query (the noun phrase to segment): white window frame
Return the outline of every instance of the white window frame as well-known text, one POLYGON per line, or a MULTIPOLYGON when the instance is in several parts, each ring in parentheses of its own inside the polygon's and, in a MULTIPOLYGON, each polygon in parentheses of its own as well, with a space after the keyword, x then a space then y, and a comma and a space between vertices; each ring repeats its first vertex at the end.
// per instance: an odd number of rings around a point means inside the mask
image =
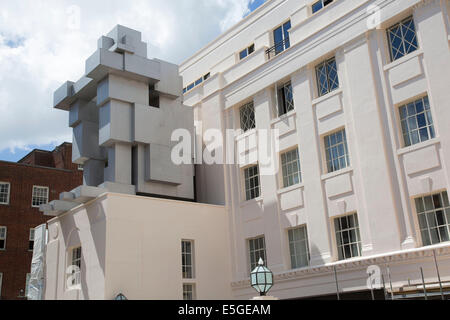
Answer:
POLYGON ((9 205, 10 201, 10 194, 11 186, 9 182, 1 182, 0 180, 0 185, 7 185, 8 187, 7 198, 6 202, 0 202, 0 205, 9 205))
POLYGON ((29 248, 28 250, 32 252, 33 252, 34 248, 34 242, 35 234, 35 230, 34 228, 30 228, 29 235, 29 241, 28 248, 29 248), (33 249, 30 249, 30 243, 33 242, 33 249))
POLYGON ((328 174, 346 169, 350 167, 352 162, 351 160, 348 140, 346 127, 342 127, 334 131, 322 135, 321 141, 323 153, 323 162, 325 170, 324 171, 328 174), (334 170, 330 170, 328 163, 328 151, 329 149, 332 155, 332 148, 335 146, 339 146, 341 143, 344 147, 344 156, 338 156, 338 160, 344 157, 345 161, 345 166, 341 168, 339 162, 339 168, 334 170), (326 139, 336 134, 340 132, 344 133, 342 142, 337 143, 332 146, 330 144, 327 148, 326 139))
POLYGON ((257 266, 260 258, 264 259, 264 263, 267 267, 268 262, 267 261, 267 253, 266 249, 265 234, 254 238, 248 239, 247 240, 248 253, 250 273, 257 266), (251 244, 253 240, 255 242, 261 240, 261 238, 263 242, 263 246, 262 248, 254 249, 252 250, 251 244), (259 257, 256 257, 256 253, 263 252, 263 256, 259 255, 259 257), (253 253, 255 257, 255 261, 252 261, 252 253, 253 253))
POLYGON ((299 148, 295 147, 284 151, 280 153, 280 161, 281 171, 280 182, 282 186, 282 188, 288 188, 292 186, 301 184, 302 182, 302 176, 301 165, 299 148), (286 162, 286 167, 283 163, 283 156, 288 154, 289 153, 294 152, 292 151, 297 151, 298 171, 295 173, 288 173, 286 172, 288 165, 292 165, 295 161, 286 162), (294 183, 290 185, 289 184, 289 183, 285 184, 285 176, 287 179, 291 176, 294 177, 297 173, 299 179, 299 183, 294 183))
POLYGON ((68 250, 67 259, 67 269, 72 266, 78 266, 79 270, 73 270, 72 273, 66 273, 66 282, 68 286, 67 289, 73 289, 78 286, 81 285, 81 274, 82 252, 82 247, 80 246, 76 246, 74 247, 73 247, 68 250), (79 249, 80 251, 80 255, 75 260, 74 257, 74 251, 79 249), (70 284, 69 283, 69 277, 74 277, 72 278, 76 281, 70 284))
MULTIPOLYGON (((49 187, 33 185, 32 194, 31 206, 34 208, 39 208, 40 206, 40 204, 38 205, 33 205, 33 204, 35 197, 35 189, 40 190, 38 189, 44 190, 42 189, 46 189, 46 202, 41 204, 47 204, 49 199, 49 187)), ((40 195, 39 198, 42 198, 40 195)), ((37 194, 36 197, 38 197, 37 194)))
POLYGON ((260 198, 261 196, 261 178, 259 164, 257 163, 248 166, 242 169, 242 177, 243 197, 244 201, 249 201, 260 198), (247 171, 255 167, 256 167, 258 171, 257 175, 254 175, 247 177, 246 174, 247 171), (255 180, 257 176, 258 178, 258 186, 256 187, 250 187, 250 182, 255 180), (258 194, 258 195, 252 198, 251 196, 251 192, 257 190, 258 194), (249 188, 247 188, 247 181, 249 181, 249 188))
POLYGON ((330 1, 326 4, 324 4, 325 0, 318 0, 311 3, 311 12, 313 15, 316 14, 321 11, 326 7, 336 1, 334 0, 328 0, 330 1), (313 6, 318 3, 320 2, 322 5, 322 7, 318 10, 314 12, 313 11, 313 6))
POLYGON ((292 269, 296 269, 303 268, 309 266, 310 262, 310 252, 308 236, 307 227, 306 225, 302 225, 297 227, 289 229, 288 230, 288 239, 289 251, 291 262, 291 267, 292 269), (305 252, 307 263, 304 265, 294 265, 293 256, 297 260, 298 258, 296 253, 298 252, 295 249, 297 245, 303 246, 306 250, 306 254, 305 252), (305 238, 303 239, 291 241, 290 237, 290 233, 296 232, 294 231, 304 229, 305 238), (294 246, 294 251, 290 250, 292 249, 291 244, 294 246), (303 242, 300 245, 299 242, 303 242))
POLYGON ((417 197, 414 200, 415 209, 417 220, 418 229, 421 237, 422 246, 429 246, 444 243, 448 243, 450 240, 450 207, 448 193, 446 189, 439 192, 435 192, 417 197), (433 242, 432 231, 437 233, 440 242, 433 242), (437 215, 438 212, 442 212, 443 224, 439 223, 437 215), (437 197, 438 195, 442 206, 440 207, 436 207, 436 203, 434 197, 437 197), (441 233, 442 229, 446 230, 446 236, 448 240, 444 240, 441 233), (431 198, 431 204, 427 204, 426 198, 431 198), (424 232, 428 237, 429 243, 426 241, 424 232), (421 220, 426 223, 426 228, 421 222, 421 220), (419 207, 419 202, 421 199, 421 204, 419 207))
POLYGON ((337 258, 339 261, 343 261, 360 257, 362 256, 362 243, 360 227, 359 218, 357 212, 350 213, 340 216, 333 218, 333 225, 334 235, 336 243, 337 254, 337 258), (338 238, 346 232, 350 232, 355 231, 356 241, 351 241, 351 239, 346 243, 343 242, 341 237, 341 243, 339 243, 338 238), (350 218, 348 217, 356 218, 357 225, 352 227, 347 226, 347 228, 342 229, 341 223, 341 219, 346 218, 350 218), (357 244, 358 255, 353 255, 353 252, 351 252, 349 258, 345 253, 345 249, 342 249, 342 254, 340 254, 342 248, 346 246, 350 246, 357 244), (339 224, 339 230, 336 225, 337 221, 339 224))
POLYGON ((183 239, 181 242, 182 254, 182 275, 183 279, 195 279, 195 246, 194 248, 195 242, 196 241, 192 240, 183 239), (185 243, 189 243, 191 248, 190 252, 185 251, 185 243), (184 264, 185 260, 185 256, 189 256, 188 255, 190 256, 190 265, 188 264, 184 264), (190 276, 188 271, 184 271, 185 268, 189 268, 191 269, 190 276))
POLYGON ((238 52, 238 57, 239 61, 241 61, 245 59, 250 55, 255 52, 255 47, 254 43, 243 49, 238 52), (245 52, 246 54, 245 56, 241 58, 241 53, 242 53, 245 52), (252 48, 252 50, 250 53, 250 49, 252 48))
POLYGON ((196 284, 194 283, 183 283, 183 300, 189 301, 196 300, 196 284), (191 299, 186 299, 186 296, 189 292, 191 295, 191 299), (191 290, 186 290, 186 286, 187 287, 189 286, 191 290))
POLYGON ((0 251, 4 251, 6 250, 7 240, 7 227, 5 226, 0 226, 0 230, 4 230, 4 237, 2 238, 0 238, 0 240, 4 240, 4 248, 0 248, 0 251))

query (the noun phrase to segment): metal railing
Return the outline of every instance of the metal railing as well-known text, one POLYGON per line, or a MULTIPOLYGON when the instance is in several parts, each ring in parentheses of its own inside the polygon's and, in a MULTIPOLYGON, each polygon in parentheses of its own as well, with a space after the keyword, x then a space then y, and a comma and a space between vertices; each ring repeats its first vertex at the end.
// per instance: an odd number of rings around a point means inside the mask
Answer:
POLYGON ((284 40, 277 43, 273 46, 266 50, 266 54, 267 54, 269 60, 277 55, 290 47, 290 39, 288 38, 284 39, 284 40))

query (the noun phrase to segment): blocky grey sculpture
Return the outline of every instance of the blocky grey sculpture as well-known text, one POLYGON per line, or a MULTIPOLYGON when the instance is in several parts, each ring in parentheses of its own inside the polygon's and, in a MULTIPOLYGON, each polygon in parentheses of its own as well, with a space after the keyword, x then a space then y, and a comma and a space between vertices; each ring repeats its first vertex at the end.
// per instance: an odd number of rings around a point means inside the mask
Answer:
POLYGON ((69 111, 69 126, 73 128, 73 162, 84 165, 84 185, 105 188, 111 192, 165 196, 186 199, 194 199, 194 189, 193 185, 194 167, 189 164, 178 166, 171 161, 171 149, 175 142, 171 142, 171 135, 174 130, 180 128, 187 129, 193 137, 193 109, 182 104, 182 80, 178 72, 178 66, 161 60, 147 58, 147 44, 141 41, 141 33, 118 24, 112 31, 98 40, 98 50, 86 60, 85 76, 76 82, 67 82, 54 92, 54 108, 69 111))

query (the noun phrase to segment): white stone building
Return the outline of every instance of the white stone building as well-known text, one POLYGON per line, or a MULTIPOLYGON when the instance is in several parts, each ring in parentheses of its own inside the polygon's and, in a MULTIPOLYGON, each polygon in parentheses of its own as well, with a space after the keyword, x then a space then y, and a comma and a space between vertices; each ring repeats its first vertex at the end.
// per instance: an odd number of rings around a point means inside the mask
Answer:
MULTIPOLYGON (((336 295, 336 281, 341 294, 369 290, 367 270, 375 270, 374 280, 385 281, 387 292, 411 289, 421 283, 420 267, 431 289, 438 279, 433 256, 435 252, 444 289, 450 285, 450 206, 447 193, 450 186, 450 95, 447 77, 450 72, 450 2, 443 0, 302 0, 271 0, 181 64, 179 70, 183 80, 183 105, 192 107, 197 133, 196 152, 201 155, 201 136, 210 129, 219 129, 225 138, 228 129, 237 133, 233 139, 239 156, 251 153, 262 138, 259 129, 278 129, 279 133, 278 174, 263 174, 257 158, 238 164, 195 165, 195 187, 192 183, 193 171, 189 165, 177 169, 163 160, 170 144, 158 141, 144 129, 142 139, 112 136, 114 117, 108 127, 89 124, 98 135, 99 143, 92 139, 82 140, 84 144, 94 143, 93 155, 80 154, 76 161, 92 162, 92 173, 105 172, 92 183, 88 172, 87 185, 104 187, 99 189, 81 188, 45 209, 59 216, 49 222, 50 234, 58 234, 48 245, 47 258, 63 257, 81 244, 87 259, 101 255, 113 273, 103 270, 102 287, 93 279, 88 267, 81 268, 85 293, 93 287, 101 288, 97 297, 110 299, 121 290, 131 298, 180 298, 195 289, 195 298, 247 299, 255 295, 248 282, 250 271, 262 256, 275 275, 275 285, 270 294, 283 299, 336 295), (118 250, 116 227, 107 225, 117 215, 126 226, 128 220, 146 226, 169 228, 194 221, 207 228, 178 229, 166 239, 172 246, 151 266, 162 275, 172 274, 173 290, 158 296, 159 286, 147 287, 153 271, 144 264, 149 255, 158 251, 136 251, 131 258, 126 253, 138 243, 163 242, 157 235, 149 241, 147 229, 130 224, 123 239, 126 250, 118 250), (156 200, 132 195, 155 195, 193 200, 194 189, 198 203, 190 203, 185 209, 193 215, 152 221, 143 214, 128 218, 126 213, 116 212, 116 208, 143 210, 161 217, 167 212, 178 212, 178 202, 165 200, 168 207, 162 212, 152 210, 156 200), (195 244, 195 286, 185 287, 186 280, 180 275, 182 249, 177 246, 184 238, 195 244), (209 278, 205 265, 218 261, 228 279, 209 278), (96 208, 112 198, 116 203, 103 209, 106 222, 94 230, 92 216, 103 217, 96 208), (145 157, 152 157, 153 143, 156 147, 157 177, 153 177, 145 157), (197 212, 211 204, 218 212, 212 221, 197 212), (116 274, 127 274, 140 288, 115 281, 116 274), (88 204, 67 207, 67 203, 84 199, 82 193, 91 195, 88 204), (84 230, 76 242, 66 240, 71 230, 84 230), (113 169, 103 169, 105 154, 99 146, 106 148, 113 169), (92 236, 101 235, 103 247, 93 249, 92 236), (122 196, 110 192, 128 193, 129 206, 120 206, 122 196), (136 179, 132 180, 132 159, 138 159, 136 179), (216 286, 225 289, 220 293, 210 294, 216 286), (172 270, 162 268, 159 264, 175 266, 172 270), (77 213, 85 218, 73 223, 77 213), (139 261, 139 273, 131 268, 139 261)), ((88 98, 109 115, 117 111, 119 128, 125 118, 122 101, 147 108, 149 100, 136 100, 141 82, 152 85, 169 71, 168 88, 154 84, 154 91, 184 110, 171 85, 176 77, 171 73, 176 67, 161 62, 161 74, 141 74, 136 85, 122 83, 110 69, 124 69, 110 64, 109 52, 113 51, 123 58, 141 56, 138 49, 132 56, 116 42, 129 44, 126 36, 102 38, 98 53, 88 60, 87 77, 96 79, 97 94, 91 93, 88 98), (107 99, 112 107, 103 106, 107 99)), ((57 107, 70 108, 72 117, 84 125, 81 109, 66 86, 57 107)), ((47 271, 47 298, 69 298, 58 279, 50 278, 47 271)), ((179 125, 177 113, 167 128, 179 125)), ((126 70, 119 75, 129 77, 137 69, 126 70)), ((109 122, 100 110, 99 123, 109 122)), ((160 139, 169 140, 170 132, 165 130, 160 139)), ((64 264, 59 263, 59 273, 64 278, 64 264)), ((78 132, 74 127, 74 145, 79 139, 78 132)), ((182 121, 184 127, 192 131, 189 121, 182 121)), ((134 123, 138 131, 143 123, 134 123)))

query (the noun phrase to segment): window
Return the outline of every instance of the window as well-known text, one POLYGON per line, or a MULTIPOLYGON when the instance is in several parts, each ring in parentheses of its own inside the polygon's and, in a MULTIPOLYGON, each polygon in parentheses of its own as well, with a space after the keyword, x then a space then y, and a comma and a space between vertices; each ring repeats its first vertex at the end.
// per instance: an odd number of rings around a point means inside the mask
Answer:
POLYGON ((259 197, 260 195, 260 185, 259 170, 258 165, 255 165, 244 169, 245 188, 246 200, 251 200, 259 197))
POLYGON ((251 45, 247 48, 243 50, 239 53, 239 57, 241 61, 243 59, 245 58, 249 55, 252 54, 255 50, 254 44, 251 45))
POLYGON ((31 278, 31 274, 29 273, 27 273, 26 276, 25 291, 25 297, 28 297, 29 289, 29 283, 31 278))
POLYGON ((360 235, 358 218, 356 213, 354 214, 334 219, 335 224, 336 238, 337 243, 339 260, 343 260, 352 258, 357 257, 361 255, 361 240, 360 235))
POLYGON ((339 81, 338 77, 336 61, 334 57, 331 59, 323 62, 316 67, 316 77, 317 81, 318 93, 319 97, 331 92, 339 87, 339 81))
POLYGON ((195 87, 199 85, 209 78, 210 77, 210 73, 208 73, 206 74, 190 84, 187 87, 183 88, 183 94, 191 90, 195 87))
POLYGON ((8 227, 0 226, 0 250, 5 250, 6 248, 7 229, 7 228, 8 227))
POLYGON ((288 21, 273 31, 274 43, 274 47, 275 55, 276 55, 282 52, 290 47, 289 34, 289 32, 288 32, 291 27, 291 23, 292 22, 288 21))
POLYGON ((255 128, 256 126, 255 115, 254 106, 253 102, 251 102, 246 104, 240 108, 240 121, 241 129, 245 132, 255 128))
POLYGON ((10 183, 4 182, 0 182, 0 204, 8 205, 9 204, 10 190, 10 183))
POLYGON ((183 284, 183 300, 195 300, 195 284, 183 284))
POLYGON ((72 248, 70 260, 72 269, 72 273, 71 276, 72 282, 71 284, 72 286, 81 284, 81 255, 82 251, 81 247, 77 247, 73 249, 72 248))
POLYGON ((328 173, 334 172, 345 168, 350 165, 350 161, 348 151, 345 129, 324 137, 326 158, 328 173))
POLYGON ((31 230, 30 228, 29 235, 29 251, 33 251, 34 247, 34 243, 35 231, 33 227, 31 230))
POLYGON ((422 237, 422 241, 424 246, 436 244, 449 241, 450 223, 450 206, 447 192, 446 191, 438 193, 428 196, 422 197, 415 199, 416 209, 418 216, 419 224, 422 237))
POLYGON ((291 82, 287 82, 287 83, 283 85, 277 90, 278 96, 278 115, 280 116, 287 113, 292 110, 294 110, 294 107, 293 94, 291 82))
POLYGON ((154 85, 150 85, 149 88, 149 106, 157 108, 161 107, 160 106, 160 98, 158 93, 155 89, 154 85))
POLYGON ((409 146, 426 141, 435 137, 435 132, 428 98, 427 96, 403 106, 399 108, 402 131, 405 146, 409 146))
POLYGON ((301 174, 301 169, 300 165, 298 148, 281 154, 282 171, 283 177, 283 185, 285 188, 293 185, 298 184, 302 181, 301 174))
POLYGON ((264 261, 265 265, 267 265, 266 255, 265 242, 265 237, 264 236, 257 238, 248 240, 249 249, 250 265, 250 271, 253 271, 258 265, 260 258, 264 261))
POLYGON ((79 171, 84 171, 84 166, 82 164, 78 164, 77 167, 79 171))
POLYGON ((313 2, 312 8, 312 12, 314 13, 320 10, 329 4, 333 2, 333 0, 320 0, 314 3, 313 2))
POLYGON ((289 230, 288 233, 290 254, 291 258, 291 265, 292 269, 295 269, 307 266, 309 265, 309 248, 308 243, 307 230, 306 226, 301 226, 301 227, 289 230))
POLYGON ((390 49, 391 61, 394 61, 418 49, 418 45, 413 16, 407 18, 399 23, 389 28, 387 31, 388 40, 390 49))
POLYGON ((182 243, 182 273, 183 279, 193 279, 194 277, 194 242, 190 240, 183 240, 182 243))
POLYGON ((48 187, 33 186, 32 201, 32 207, 38 207, 42 204, 46 204, 48 201, 48 191, 49 191, 48 187))

